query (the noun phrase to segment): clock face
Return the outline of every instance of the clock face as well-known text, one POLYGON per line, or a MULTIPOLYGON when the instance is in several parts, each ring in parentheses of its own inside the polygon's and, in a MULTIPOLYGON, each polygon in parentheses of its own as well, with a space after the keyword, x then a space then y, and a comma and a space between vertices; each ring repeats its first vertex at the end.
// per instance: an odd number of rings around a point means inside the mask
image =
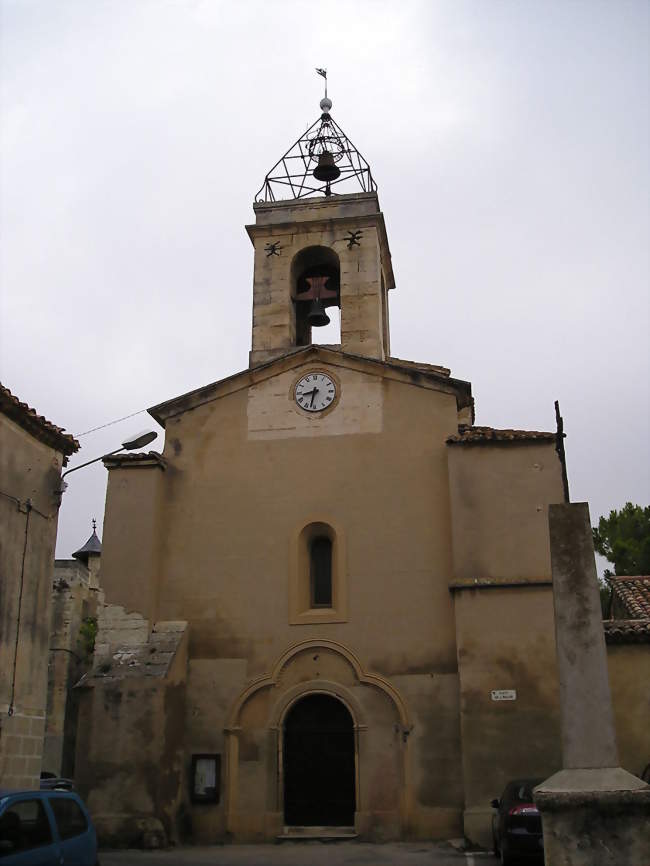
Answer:
POLYGON ((295 386, 295 400, 298 406, 308 412, 319 412, 330 406, 336 397, 336 384, 330 376, 321 372, 312 372, 301 378, 295 386))

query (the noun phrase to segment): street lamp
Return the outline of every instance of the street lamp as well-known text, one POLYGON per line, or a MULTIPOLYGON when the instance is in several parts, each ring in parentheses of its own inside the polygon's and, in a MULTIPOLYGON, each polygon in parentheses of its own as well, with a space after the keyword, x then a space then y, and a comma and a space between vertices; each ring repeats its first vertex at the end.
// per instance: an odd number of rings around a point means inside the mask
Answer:
POLYGON ((158 433, 154 431, 143 431, 137 435, 126 439, 118 449, 98 457, 67 470, 61 475, 60 484, 57 492, 62 495, 69 485, 64 480, 65 476, 84 467, 125 450, 128 451, 135 450, 143 447, 150 443, 157 438, 158 433))

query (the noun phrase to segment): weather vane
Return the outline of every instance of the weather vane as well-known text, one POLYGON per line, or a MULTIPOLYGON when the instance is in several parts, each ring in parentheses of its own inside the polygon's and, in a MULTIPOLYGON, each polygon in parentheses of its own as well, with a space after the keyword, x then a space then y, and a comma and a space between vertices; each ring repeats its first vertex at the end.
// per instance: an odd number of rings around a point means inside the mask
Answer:
POLYGON ((324 78, 325 82, 325 91, 324 95, 327 100, 327 70, 323 68, 316 68, 316 70, 315 70, 318 74, 324 78))

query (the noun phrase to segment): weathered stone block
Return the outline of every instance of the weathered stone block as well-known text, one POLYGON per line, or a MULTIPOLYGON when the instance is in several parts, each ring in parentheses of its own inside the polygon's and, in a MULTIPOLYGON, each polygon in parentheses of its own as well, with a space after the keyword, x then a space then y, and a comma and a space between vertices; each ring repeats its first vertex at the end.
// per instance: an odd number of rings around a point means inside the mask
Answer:
POLYGON ((25 758, 25 765, 26 773, 31 776, 37 777, 40 775, 41 765, 41 756, 39 752, 38 756, 33 756, 25 758))
MULTIPOLYGON (((557 774, 534 792, 535 800, 543 815, 545 859, 547 866, 620 866, 624 864, 635 866, 646 862, 650 851, 650 788, 636 778, 635 783, 643 787, 625 790, 598 790, 599 785, 612 783, 595 777, 616 772, 634 780, 622 771, 594 771, 566 771, 557 774), (576 781, 569 778, 577 773, 588 774, 581 783, 592 790, 571 790, 576 781)), ((623 787, 630 784, 626 779, 614 780, 614 787, 623 787)))
POLYGON ((29 732, 31 736, 40 737, 41 739, 44 733, 45 721, 44 718, 30 718, 30 728, 29 732))

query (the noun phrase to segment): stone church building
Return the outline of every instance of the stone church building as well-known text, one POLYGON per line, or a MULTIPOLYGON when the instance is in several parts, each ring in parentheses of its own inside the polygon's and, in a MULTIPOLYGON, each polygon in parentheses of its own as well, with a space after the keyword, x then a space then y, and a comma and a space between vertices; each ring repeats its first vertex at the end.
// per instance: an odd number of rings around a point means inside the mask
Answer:
POLYGON ((248 369, 156 406, 148 411, 165 430, 164 451, 105 457, 109 475, 103 538, 102 583, 108 605, 100 615, 94 670, 81 682, 76 778, 105 841, 154 845, 166 840, 268 840, 291 834, 349 834, 368 839, 449 838, 464 834, 484 842, 489 834, 492 799, 512 777, 547 777, 561 765, 547 507, 566 498, 556 433, 475 427, 471 383, 454 378, 447 368, 391 356, 388 307, 395 280, 386 226, 370 169, 335 122, 324 99, 321 116, 268 175, 253 207, 255 222, 246 227, 254 252, 252 347, 248 369), (318 345, 318 329, 331 307, 340 307, 340 345, 318 345))

